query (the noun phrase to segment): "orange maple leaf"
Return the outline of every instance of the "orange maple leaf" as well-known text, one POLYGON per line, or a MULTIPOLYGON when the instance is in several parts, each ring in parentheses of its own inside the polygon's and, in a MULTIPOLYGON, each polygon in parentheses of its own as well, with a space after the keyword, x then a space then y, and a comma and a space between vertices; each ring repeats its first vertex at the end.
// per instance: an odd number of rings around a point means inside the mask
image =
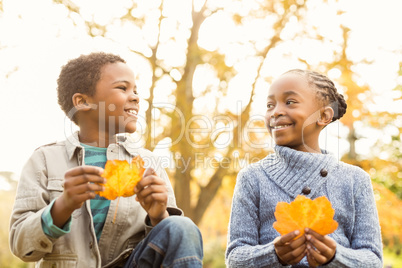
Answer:
POLYGON ((330 202, 324 195, 313 200, 299 194, 294 201, 290 203, 282 202, 278 202, 275 212, 276 223, 274 221, 273 227, 282 235, 299 229, 300 233, 296 238, 297 238, 304 234, 304 229, 309 228, 322 235, 326 235, 336 231, 338 224, 333 218, 335 211, 332 207, 330 202))
POLYGON ((113 200, 120 196, 127 197, 134 195, 134 189, 137 184, 141 179, 145 170, 144 166, 144 162, 140 156, 137 156, 132 159, 131 165, 125 160, 107 160, 104 171, 101 176, 106 178, 107 182, 105 184, 101 184, 105 189, 101 192, 97 192, 97 194, 110 200, 113 200))

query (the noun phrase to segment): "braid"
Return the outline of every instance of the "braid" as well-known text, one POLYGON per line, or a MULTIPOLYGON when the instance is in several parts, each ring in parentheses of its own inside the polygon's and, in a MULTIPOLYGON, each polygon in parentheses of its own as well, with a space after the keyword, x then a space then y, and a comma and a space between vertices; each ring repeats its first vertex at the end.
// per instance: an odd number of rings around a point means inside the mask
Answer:
POLYGON ((285 73, 295 73, 303 75, 307 78, 308 83, 316 88, 317 92, 321 98, 325 103, 330 105, 334 111, 334 115, 332 119, 332 122, 337 120, 341 118, 346 112, 347 105, 343 95, 338 93, 336 88, 334 84, 328 77, 317 72, 308 70, 294 69, 285 73))

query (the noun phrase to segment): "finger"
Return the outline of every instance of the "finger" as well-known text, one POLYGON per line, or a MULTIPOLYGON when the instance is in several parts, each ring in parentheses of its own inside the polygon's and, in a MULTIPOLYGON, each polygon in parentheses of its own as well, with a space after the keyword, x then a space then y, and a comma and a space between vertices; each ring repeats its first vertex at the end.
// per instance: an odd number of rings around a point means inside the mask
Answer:
POLYGON ((334 256, 336 249, 336 242, 331 238, 327 236, 323 236, 318 234, 317 233, 315 237, 311 234, 307 234, 306 237, 307 241, 314 247, 318 250, 319 253, 329 259, 330 259, 334 256))
POLYGON ((323 240, 324 240, 324 236, 320 234, 309 228, 305 228, 305 232, 306 234, 310 234, 318 239, 323 240))
POLYGON ((304 250, 300 252, 299 256, 295 257, 292 259, 291 259, 289 263, 292 264, 298 264, 304 257, 304 255, 305 257, 307 253, 307 249, 305 245, 303 246, 304 250))
POLYGON ((298 230, 296 230, 280 237, 280 238, 275 244, 275 246, 279 246, 277 247, 283 246, 287 243, 291 241, 300 234, 300 231, 298 230))
POLYGON ((294 250, 291 251, 283 255, 282 254, 282 259, 286 261, 287 264, 296 264, 300 262, 300 261, 305 255, 307 251, 306 250, 306 245, 304 244, 294 250))
POLYGON ((331 254, 332 250, 328 246, 317 239, 310 237, 310 239, 308 239, 309 243, 315 248, 318 253, 328 258, 332 257, 333 254, 331 254))
POLYGON ((294 259, 298 260, 300 255, 304 256, 305 254, 306 249, 305 242, 306 241, 305 236, 301 236, 295 240, 291 240, 291 242, 287 242, 283 245, 281 245, 280 240, 282 239, 286 241, 290 237, 292 237, 292 234, 296 235, 297 233, 292 232, 280 238, 279 237, 274 240, 275 251, 280 258, 287 263, 288 263, 292 262, 293 264, 294 259))
POLYGON ((150 167, 146 169, 143 175, 143 177, 145 177, 151 175, 156 175, 156 173, 154 169, 150 167))
POLYGON ((142 189, 141 191, 137 192, 137 196, 140 200, 145 198, 149 195, 155 193, 166 193, 167 195, 167 187, 163 185, 151 185, 147 187, 142 189))
POLYGON ((82 194, 90 192, 94 192, 103 191, 104 189, 104 187, 100 185, 91 183, 87 183, 83 184, 77 185, 74 187, 69 187, 65 189, 66 194, 69 196, 79 195, 82 194))
POLYGON ((311 235, 313 239, 314 238, 320 241, 330 247, 336 248, 336 243, 333 239, 326 235, 322 235, 318 233, 311 229, 307 228, 305 229, 306 237, 308 236, 306 235, 311 235))
POLYGON ((294 249, 298 248, 306 242, 306 236, 303 235, 298 238, 290 242, 289 245, 292 249, 294 249))
MULTIPOLYGON (((291 251, 293 251, 303 246, 303 250, 305 250, 305 246, 304 245, 306 240, 305 236, 302 236, 298 238, 297 239, 287 243, 283 246, 279 246, 278 248, 278 252, 282 254, 286 254, 291 251)), ((296 257, 298 256, 298 252, 297 255, 296 255, 292 257, 296 257)))
POLYGON ((83 174, 77 176, 66 178, 64 185, 65 189, 68 188, 83 184, 94 183, 105 183, 106 181, 107 180, 103 178, 98 175, 90 174, 83 174))
POLYGON ((85 166, 81 166, 73 168, 69 170, 65 173, 65 177, 70 177, 77 176, 83 174, 91 174, 100 175, 102 174, 104 170, 102 168, 94 166, 87 166, 83 165, 85 166))
POLYGON ((315 260, 316 264, 316 265, 320 265, 325 263, 327 262, 327 258, 321 254, 320 253, 320 252, 315 249, 314 248, 311 244, 307 244, 307 251, 310 256, 315 260))
POLYGON ((87 200, 95 198, 96 194, 93 192, 87 192, 80 194, 76 194, 72 196, 69 197, 69 200, 71 200, 67 203, 73 203, 75 204, 74 207, 77 208, 81 206, 81 204, 87 200))
POLYGON ((148 186, 156 184, 157 185, 166 185, 164 181, 159 177, 155 175, 149 175, 147 176, 142 178, 137 184, 135 188, 135 192, 137 193, 141 191, 148 186))
POLYGON ((314 268, 318 266, 318 264, 316 260, 314 258, 308 250, 307 253, 307 259, 309 266, 310 267, 314 267, 314 268))
POLYGON ((168 198, 167 194, 163 193, 153 193, 144 198, 144 203, 146 204, 150 204, 156 202, 165 205, 167 204, 167 200, 168 198))

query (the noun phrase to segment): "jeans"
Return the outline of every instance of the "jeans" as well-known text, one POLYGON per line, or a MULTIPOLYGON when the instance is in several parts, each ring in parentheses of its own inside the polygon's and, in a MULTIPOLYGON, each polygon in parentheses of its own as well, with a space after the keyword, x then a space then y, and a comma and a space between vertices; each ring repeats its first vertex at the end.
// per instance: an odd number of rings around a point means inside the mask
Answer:
POLYGON ((146 237, 136 246, 125 265, 124 268, 140 267, 138 268, 149 267, 202 267, 203 249, 202 236, 197 226, 188 218, 180 216, 171 216, 158 223, 146 237))

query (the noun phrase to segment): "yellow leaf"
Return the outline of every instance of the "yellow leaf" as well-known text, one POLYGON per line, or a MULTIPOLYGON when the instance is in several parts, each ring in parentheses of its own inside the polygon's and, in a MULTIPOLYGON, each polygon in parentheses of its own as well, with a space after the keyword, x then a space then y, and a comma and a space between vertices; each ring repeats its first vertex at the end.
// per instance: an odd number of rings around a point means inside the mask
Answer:
POLYGON ((322 235, 326 235, 335 231, 339 224, 333 219, 335 212, 331 205, 330 201, 324 196, 319 197, 313 200, 299 194, 294 201, 290 203, 282 202, 278 202, 275 212, 276 222, 274 222, 273 226, 282 236, 296 230, 300 231, 299 237, 304 234, 304 229, 309 228, 322 235))
POLYGON ((134 189, 137 184, 141 179, 145 170, 143 166, 144 162, 140 156, 135 156, 132 160, 131 164, 124 160, 107 160, 104 171, 101 176, 106 178, 107 182, 103 185, 105 190, 101 192, 96 192, 101 196, 107 199, 113 200, 120 196, 127 197, 134 195, 134 189))

